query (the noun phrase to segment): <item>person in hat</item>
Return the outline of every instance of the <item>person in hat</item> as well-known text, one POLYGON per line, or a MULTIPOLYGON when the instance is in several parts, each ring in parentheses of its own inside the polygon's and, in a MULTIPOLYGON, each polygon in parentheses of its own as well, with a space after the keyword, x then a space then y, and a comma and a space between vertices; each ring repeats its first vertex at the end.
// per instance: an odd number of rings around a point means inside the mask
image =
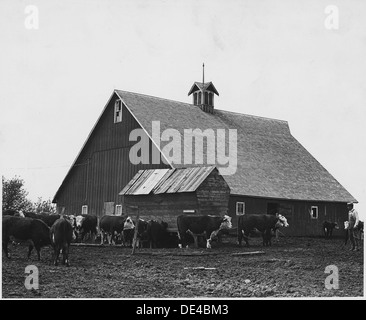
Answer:
POLYGON ((348 232, 350 241, 352 245, 351 251, 359 251, 360 233, 358 227, 359 222, 359 218, 358 213, 353 207, 354 207, 352 202, 348 202, 350 203, 347 203, 348 215, 348 232))

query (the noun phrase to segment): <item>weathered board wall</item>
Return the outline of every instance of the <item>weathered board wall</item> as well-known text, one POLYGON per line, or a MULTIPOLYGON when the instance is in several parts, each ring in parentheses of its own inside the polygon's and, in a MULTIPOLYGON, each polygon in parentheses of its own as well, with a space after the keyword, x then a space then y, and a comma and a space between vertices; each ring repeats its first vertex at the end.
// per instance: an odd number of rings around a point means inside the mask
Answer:
POLYGON ((224 178, 219 174, 218 170, 214 170, 203 182, 196 191, 197 200, 199 205, 199 213, 207 215, 220 215, 222 216, 228 213, 228 209, 230 194, 230 189, 224 178))
POLYGON ((325 220, 335 222, 337 222, 339 226, 339 230, 334 230, 333 235, 340 236, 344 234, 343 224, 348 218, 348 213, 346 203, 324 202, 320 202, 294 201, 278 199, 269 199, 231 195, 229 203, 229 213, 233 218, 233 225, 235 229, 237 227, 236 202, 245 202, 245 214, 267 214, 269 209, 275 204, 277 204, 278 212, 286 217, 290 227, 280 229, 281 231, 287 235, 306 236, 323 236, 322 225, 325 220), (318 206, 318 216, 316 219, 311 217, 310 211, 312 206, 318 206))
POLYGON ((178 193, 155 195, 137 195, 123 196, 123 210, 124 214, 135 217, 138 210, 132 207, 138 207, 140 218, 147 220, 153 219, 154 220, 167 222, 169 228, 176 228, 176 222, 177 216, 183 214, 185 210, 193 210, 198 211, 198 204, 196 195, 193 191, 189 193, 178 193))
POLYGON ((212 171, 194 192, 167 193, 143 195, 126 195, 122 196, 123 208, 123 213, 135 217, 137 213, 137 209, 133 207, 138 207, 140 217, 147 220, 154 219, 158 221, 162 221, 167 222, 169 228, 177 228, 176 222, 177 216, 183 214, 185 210, 190 211, 194 210, 196 214, 224 215, 228 212, 228 208, 230 193, 230 189, 223 177, 219 174, 217 169, 212 171))
MULTIPOLYGON (((161 161, 161 164, 132 164, 130 158, 130 148, 137 142, 133 141, 129 141, 130 131, 141 128, 138 123, 128 110, 123 105, 122 110, 122 122, 114 123, 114 104, 117 96, 114 94, 108 103, 106 108, 74 165, 66 179, 63 183, 58 192, 56 198, 58 211, 65 207, 65 214, 79 214, 83 205, 88 205, 88 213, 100 216, 110 212, 106 212, 105 207, 112 208, 121 203, 118 194, 122 189, 140 169, 148 169, 171 168, 161 161)), ((150 163, 152 163, 152 148, 156 147, 149 141, 149 153, 150 163)))

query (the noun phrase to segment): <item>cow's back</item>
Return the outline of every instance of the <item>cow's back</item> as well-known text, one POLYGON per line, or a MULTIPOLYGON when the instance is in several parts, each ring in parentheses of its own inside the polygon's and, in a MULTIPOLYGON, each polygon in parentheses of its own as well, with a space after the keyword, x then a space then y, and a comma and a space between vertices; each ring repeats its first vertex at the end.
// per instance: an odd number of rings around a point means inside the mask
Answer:
POLYGON ((218 229, 221 223, 222 219, 220 216, 211 216, 203 215, 199 216, 195 215, 181 215, 177 217, 177 223, 178 231, 184 233, 188 230, 196 234, 202 233, 206 231, 212 231, 218 229))
POLYGON ((82 228, 89 229, 89 230, 93 229, 97 227, 97 216, 88 214, 84 216, 86 217, 85 218, 82 222, 82 228))
POLYGON ((125 219, 121 216, 113 216, 105 215, 100 219, 99 228, 104 231, 107 232, 115 232, 113 231, 121 232, 123 231, 123 227, 125 219))
POLYGON ((38 213, 39 219, 40 219, 46 223, 49 227, 53 227, 52 226, 57 220, 61 218, 62 217, 58 214, 52 214, 40 213, 39 215, 38 213))
POLYGON ((50 229, 50 231, 51 239, 54 244, 57 243, 61 244, 62 243, 68 243, 68 244, 72 241, 73 235, 73 230, 72 226, 68 221, 63 218, 58 218, 54 223, 50 229))
POLYGON ((3 236, 3 240, 11 236, 17 239, 22 241, 31 240, 34 242, 39 242, 43 245, 46 245, 50 243, 49 234, 49 228, 43 221, 38 219, 26 218, 10 216, 3 217, 3 224, 2 228, 3 236))
POLYGON ((262 232, 267 229, 269 228, 273 228, 275 225, 277 220, 278 220, 276 216, 272 215, 264 214, 248 214, 246 215, 241 215, 238 220, 238 228, 242 230, 251 230, 255 228, 262 232))

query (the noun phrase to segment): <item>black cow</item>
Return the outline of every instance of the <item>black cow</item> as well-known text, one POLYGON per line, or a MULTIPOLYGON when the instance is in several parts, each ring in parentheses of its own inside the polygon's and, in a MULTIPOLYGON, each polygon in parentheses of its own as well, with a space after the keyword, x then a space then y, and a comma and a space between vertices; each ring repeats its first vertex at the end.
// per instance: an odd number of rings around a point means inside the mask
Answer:
POLYGON ((322 227, 325 239, 326 238, 332 238, 333 230, 335 229, 339 229, 337 222, 334 222, 324 221, 322 227))
POLYGON ((287 227, 288 225, 287 220, 284 216, 277 214, 278 215, 258 214, 247 214, 239 216, 238 222, 238 243, 240 247, 243 236, 247 246, 249 246, 248 238, 250 233, 255 229, 256 229, 262 233, 263 241, 263 246, 271 245, 271 232, 276 229, 282 226, 287 227))
POLYGON ((12 209, 6 209, 8 210, 4 210, 2 214, 4 215, 2 216, 13 216, 22 217, 24 218, 25 216, 23 212, 24 211, 18 210, 20 211, 12 209))
POLYGON ((12 209, 6 209, 8 210, 4 210, 2 213, 3 216, 20 216, 20 214, 18 210, 12 209))
POLYGON ((116 234, 117 236, 121 234, 124 228, 124 223, 127 217, 123 216, 117 216, 105 215, 100 219, 99 223, 99 227, 101 234, 101 244, 105 243, 104 242, 104 237, 106 234, 108 242, 111 246, 113 240, 116 244, 115 238, 116 234))
POLYGON ((211 243, 213 238, 216 237, 220 229, 230 229, 232 226, 231 219, 232 218, 226 215, 222 217, 221 216, 201 215, 181 215, 177 217, 178 236, 180 240, 180 247, 186 247, 186 232, 190 233, 194 238, 195 246, 198 247, 197 235, 202 235, 205 237, 207 242, 206 247, 211 249, 211 243))
POLYGON ((63 256, 62 263, 69 267, 69 257, 68 259, 69 251, 69 247, 72 240, 74 231, 71 223, 63 217, 56 220, 50 229, 50 234, 51 244, 54 250, 54 265, 57 266, 58 262, 59 255, 61 251, 63 256))
POLYGON ((148 222, 142 219, 139 219, 137 235, 136 239, 138 248, 139 247, 142 247, 144 242, 146 242, 148 239, 147 232, 148 222))
POLYGON ((161 248, 167 246, 167 242, 168 234, 167 229, 168 225, 167 223, 162 221, 161 223, 158 222, 154 220, 150 220, 147 225, 146 234, 147 232, 147 239, 150 245, 150 248, 161 248))
POLYGON ((131 217, 127 217, 124 223, 124 226, 122 234, 122 241, 124 246, 127 246, 132 247, 132 245, 135 229, 135 224, 132 219, 131 217))
POLYGON ((37 219, 17 217, 11 216, 4 216, 2 222, 2 243, 3 249, 5 253, 8 258, 10 257, 8 251, 8 243, 11 238, 16 240, 18 242, 22 242, 26 241, 29 242, 28 259, 29 259, 34 246, 36 248, 38 260, 40 260, 40 251, 41 247, 45 246, 50 245, 49 228, 43 221, 37 219))
POLYGON ((35 212, 31 212, 25 211, 23 212, 25 216, 25 217, 30 218, 36 219, 40 219, 36 213, 35 212))
MULTIPOLYGON (((136 223, 133 221, 131 217, 127 217, 124 224, 123 235, 123 242, 125 246, 132 246, 135 232, 135 227, 136 223)), ((147 240, 147 236, 146 232, 148 223, 144 220, 143 219, 139 219, 137 234, 136 240, 138 248, 139 247, 141 247, 143 242, 147 240)))
POLYGON ((82 241, 84 240, 86 235, 90 233, 90 238, 94 241, 96 236, 98 232, 97 228, 98 224, 98 220, 97 216, 89 214, 78 216, 77 215, 75 225, 78 236, 80 236, 80 240, 82 241))
POLYGON ((61 217, 59 214, 52 214, 43 212, 41 213, 28 212, 24 212, 24 216, 30 218, 43 220, 50 228, 53 224, 53 223, 61 217))

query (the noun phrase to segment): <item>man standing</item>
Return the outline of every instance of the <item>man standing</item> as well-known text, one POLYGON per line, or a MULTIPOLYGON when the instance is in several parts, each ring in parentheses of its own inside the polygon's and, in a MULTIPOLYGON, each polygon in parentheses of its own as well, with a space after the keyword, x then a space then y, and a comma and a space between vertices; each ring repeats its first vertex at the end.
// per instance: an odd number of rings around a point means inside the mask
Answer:
POLYGON ((348 215, 348 224, 349 222, 348 229, 349 236, 352 246, 353 247, 349 250, 351 251, 358 251, 359 249, 360 236, 360 232, 358 228, 359 221, 358 212, 353 208, 353 204, 354 203, 351 202, 347 203, 348 215))

